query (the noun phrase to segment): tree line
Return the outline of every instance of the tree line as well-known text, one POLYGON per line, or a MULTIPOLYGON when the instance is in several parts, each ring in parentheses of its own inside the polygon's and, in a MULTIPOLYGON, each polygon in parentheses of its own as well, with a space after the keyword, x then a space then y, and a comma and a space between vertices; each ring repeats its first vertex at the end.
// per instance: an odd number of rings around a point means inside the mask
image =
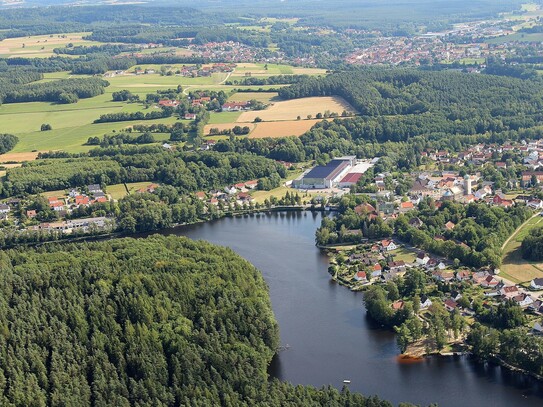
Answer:
MULTIPOLYGON (((87 154, 81 154, 71 157, 60 153, 58 158, 43 158, 32 162, 24 163, 21 167, 9 169, 1 186, 1 194, 5 197, 24 194, 33 194, 47 191, 72 188, 92 184, 111 185, 126 182, 158 182, 175 187, 182 193, 194 192, 201 189, 208 190, 239 182, 276 176, 280 179, 286 175, 285 167, 271 160, 257 156, 234 153, 222 154, 210 151, 192 152, 170 151, 158 146, 141 147, 137 146, 122 145, 118 147, 103 148, 92 150, 87 154)), ((56 153, 41 156, 57 157, 56 153)))
POLYGON ((380 218, 370 219, 368 210, 357 213, 353 210, 354 206, 362 202, 362 198, 343 197, 340 203, 339 215, 332 219, 328 218, 323 219, 320 227, 316 232, 316 241, 318 245, 324 245, 344 242, 357 243, 363 238, 378 239, 395 235, 402 240, 414 246, 469 266, 480 267, 489 265, 497 269, 501 264, 501 245, 514 231, 519 226, 531 216, 531 211, 524 206, 516 206, 508 208, 489 206, 485 203, 472 203, 465 205, 451 201, 441 202, 438 207, 430 197, 421 202, 415 210, 398 216, 393 222, 383 222, 380 218), (415 218, 421 221, 422 227, 412 226, 409 221, 415 218), (451 221, 455 226, 449 231, 444 225, 451 221), (361 231, 355 235, 347 232, 352 230, 361 231))
POLYGON ((3 154, 12 150, 15 146, 19 140, 16 136, 9 134, 0 134, 0 154, 3 154))
POLYGON ((521 252, 523 258, 531 261, 541 261, 543 258, 543 228, 536 228, 529 231, 531 232, 523 239, 521 246, 521 252))
POLYGON ((333 74, 322 78, 310 78, 279 90, 280 96, 286 99, 314 96, 340 96, 347 100, 363 117, 353 121, 356 133, 363 127, 364 138, 381 141, 392 140, 404 140, 413 136, 439 132, 450 134, 479 134, 489 131, 517 130, 521 128, 534 127, 540 119, 540 110, 543 105, 541 94, 543 82, 539 80, 527 80, 489 75, 479 75, 445 71, 436 72, 407 69, 368 69, 333 74))
POLYGON ((45 102, 68 103, 74 103, 81 98, 90 98, 104 93, 104 88, 110 84, 108 82, 99 78, 72 78, 40 83, 32 83, 21 85, 13 85, 0 90, 0 101, 3 103, 12 103, 33 102, 38 101, 45 102))
POLYGON ((368 398, 329 387, 320 390, 268 380, 266 369, 278 345, 279 337, 265 282, 258 270, 230 250, 183 238, 154 236, 146 239, 122 239, 98 243, 48 245, 38 249, 12 250, 1 253, 3 313, 0 317, 0 341, 6 352, 0 360, 1 384, 0 401, 2 405, 49 405, 74 404, 85 406, 223 405, 227 406, 282 405, 288 400, 299 405, 329 405, 333 403, 364 407, 388 407, 392 405, 375 397, 368 398))

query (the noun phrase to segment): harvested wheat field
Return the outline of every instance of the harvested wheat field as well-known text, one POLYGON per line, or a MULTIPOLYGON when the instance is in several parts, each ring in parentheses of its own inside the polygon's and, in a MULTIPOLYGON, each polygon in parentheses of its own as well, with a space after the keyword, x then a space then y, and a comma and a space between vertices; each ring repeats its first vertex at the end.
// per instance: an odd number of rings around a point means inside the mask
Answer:
POLYGON ((297 67, 293 67, 292 70, 294 75, 325 75, 327 71, 326 69, 313 68, 297 67))
POLYGON ((214 128, 219 130, 220 131, 225 130, 232 129, 236 126, 245 127, 245 126, 249 127, 251 131, 255 128, 255 124, 249 123, 241 125, 236 123, 223 123, 221 124, 210 124, 205 126, 204 129, 204 134, 206 135, 210 135, 210 129, 214 128))
POLYGON ((312 128, 314 124, 322 120, 296 120, 292 121, 264 122, 258 123, 249 135, 249 138, 261 138, 270 137, 274 138, 279 137, 300 136, 312 128))
POLYGON ((350 104, 340 97, 311 97, 275 102, 266 109, 259 111, 251 111, 242 113, 236 122, 253 122, 256 117, 260 117, 263 121, 296 120, 299 115, 303 120, 310 114, 313 118, 319 113, 324 114, 325 111, 334 112, 340 114, 344 111, 351 112, 355 112, 355 110, 350 104))
POLYGON ((24 152, 20 153, 8 153, 0 155, 0 163, 13 162, 18 162, 18 163, 26 161, 31 161, 36 159, 39 153, 40 152, 24 152))

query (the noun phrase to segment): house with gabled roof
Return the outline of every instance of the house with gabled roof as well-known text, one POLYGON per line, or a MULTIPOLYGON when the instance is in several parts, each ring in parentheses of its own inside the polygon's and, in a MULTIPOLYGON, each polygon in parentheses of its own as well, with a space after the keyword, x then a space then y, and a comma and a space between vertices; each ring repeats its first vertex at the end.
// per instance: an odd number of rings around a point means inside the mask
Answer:
POLYGON ((429 308, 432 304, 432 302, 428 296, 426 295, 422 295, 420 298, 420 308, 423 309, 429 308))
POLYGON ((453 300, 457 302, 462 298, 462 294, 458 291, 454 290, 450 292, 450 295, 453 300))
POLYGON ((498 290, 499 294, 505 298, 507 299, 511 299, 519 294, 519 290, 517 286, 504 286, 498 290))
POLYGON ((527 307, 531 305, 534 301, 532 297, 525 293, 521 293, 511 298, 515 303, 521 307, 527 307))
POLYGON ((530 282, 530 286, 534 289, 538 290, 543 289, 543 278, 535 278, 530 282))
POLYGON ((444 305, 446 309, 450 312, 451 312, 458 308, 458 303, 452 299, 451 298, 444 300, 444 305))
POLYGON ((480 284, 482 287, 489 288, 496 287, 499 285, 499 281, 492 276, 490 275, 488 275, 482 280, 480 284))
POLYGON ((413 218, 409 220, 408 224, 413 227, 418 228, 422 227, 424 224, 421 219, 417 217, 413 217, 413 218))
POLYGON ((454 273, 449 271, 437 270, 432 273, 432 278, 438 281, 444 282, 448 282, 451 281, 454 277, 454 273))
POLYGON ((456 273, 456 279, 460 281, 466 281, 472 278, 472 273, 469 271, 465 270, 461 270, 456 273))
POLYGON ((399 261, 394 261, 388 262, 387 267, 388 265, 389 270, 393 272, 404 272, 406 264, 405 261, 401 260, 399 261))
POLYGON ((426 265, 430 259, 430 258, 427 254, 423 252, 419 252, 415 260, 417 264, 422 265, 426 265))
POLYGON ((414 209, 414 205, 413 202, 409 201, 405 201, 407 202, 401 202, 399 206, 399 209, 400 213, 404 213, 414 209))
POLYGON ((397 247, 395 243, 391 240, 382 240, 381 242, 381 246, 384 251, 392 251, 397 249, 397 247))
POLYGON ((373 266, 372 270, 371 275, 372 278, 376 277, 380 277, 382 274, 382 267, 379 263, 375 263, 373 266))
POLYGON ((367 275, 365 271, 358 271, 355 275, 354 277, 356 281, 363 282, 367 281, 367 275))

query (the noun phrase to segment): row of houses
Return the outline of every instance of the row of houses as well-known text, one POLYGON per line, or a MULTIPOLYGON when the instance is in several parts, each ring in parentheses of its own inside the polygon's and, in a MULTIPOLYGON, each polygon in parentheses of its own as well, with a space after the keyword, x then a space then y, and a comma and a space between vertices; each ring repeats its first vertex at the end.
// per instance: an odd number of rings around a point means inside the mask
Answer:
POLYGON ((254 198, 250 195, 250 191, 255 189, 258 185, 258 180, 250 180, 250 181, 234 184, 226 187, 222 190, 211 191, 207 193, 203 191, 199 191, 195 193, 197 198, 210 204, 216 206, 218 206, 221 202, 225 204, 236 203, 242 205, 254 202, 254 198))
POLYGON ((80 231, 85 233, 89 232, 93 228, 98 230, 114 226, 114 220, 106 217, 94 217, 92 218, 75 219, 57 222, 50 222, 42 223, 39 225, 30 227, 29 230, 42 231, 58 231, 64 234, 71 234, 76 231, 80 231))
MULTIPOLYGON (((72 189, 66 197, 49 197, 48 200, 49 207, 56 212, 63 213, 68 213, 72 210, 84 206, 88 206, 99 203, 104 203, 109 201, 109 197, 105 193, 98 184, 92 184, 87 186, 88 194, 83 192, 78 189, 72 189)), ((35 211, 30 210, 26 214, 30 219, 36 216, 35 211)))

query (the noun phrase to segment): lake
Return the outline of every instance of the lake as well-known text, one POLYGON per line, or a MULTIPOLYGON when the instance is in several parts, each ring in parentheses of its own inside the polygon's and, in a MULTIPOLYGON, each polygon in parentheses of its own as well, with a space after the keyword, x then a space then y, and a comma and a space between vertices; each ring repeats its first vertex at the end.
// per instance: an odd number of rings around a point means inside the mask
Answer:
POLYGON ((327 272, 328 258, 314 246, 314 233, 324 215, 320 213, 288 213, 260 214, 234 218, 226 218, 211 222, 173 229, 163 232, 204 240, 231 248, 260 269, 269 286, 273 308, 280 327, 282 345, 289 347, 274 358, 269 370, 270 375, 289 382, 320 387, 329 384, 341 389, 344 379, 351 380, 350 389, 368 395, 377 395, 396 404, 402 401, 425 405, 437 402, 440 407, 475 406, 482 407, 543 406, 543 384, 522 375, 512 373, 498 366, 478 363, 467 356, 429 358, 417 363, 401 363, 397 360, 398 350, 393 333, 380 329, 367 318, 362 302, 362 294, 353 292, 331 281, 327 272))

